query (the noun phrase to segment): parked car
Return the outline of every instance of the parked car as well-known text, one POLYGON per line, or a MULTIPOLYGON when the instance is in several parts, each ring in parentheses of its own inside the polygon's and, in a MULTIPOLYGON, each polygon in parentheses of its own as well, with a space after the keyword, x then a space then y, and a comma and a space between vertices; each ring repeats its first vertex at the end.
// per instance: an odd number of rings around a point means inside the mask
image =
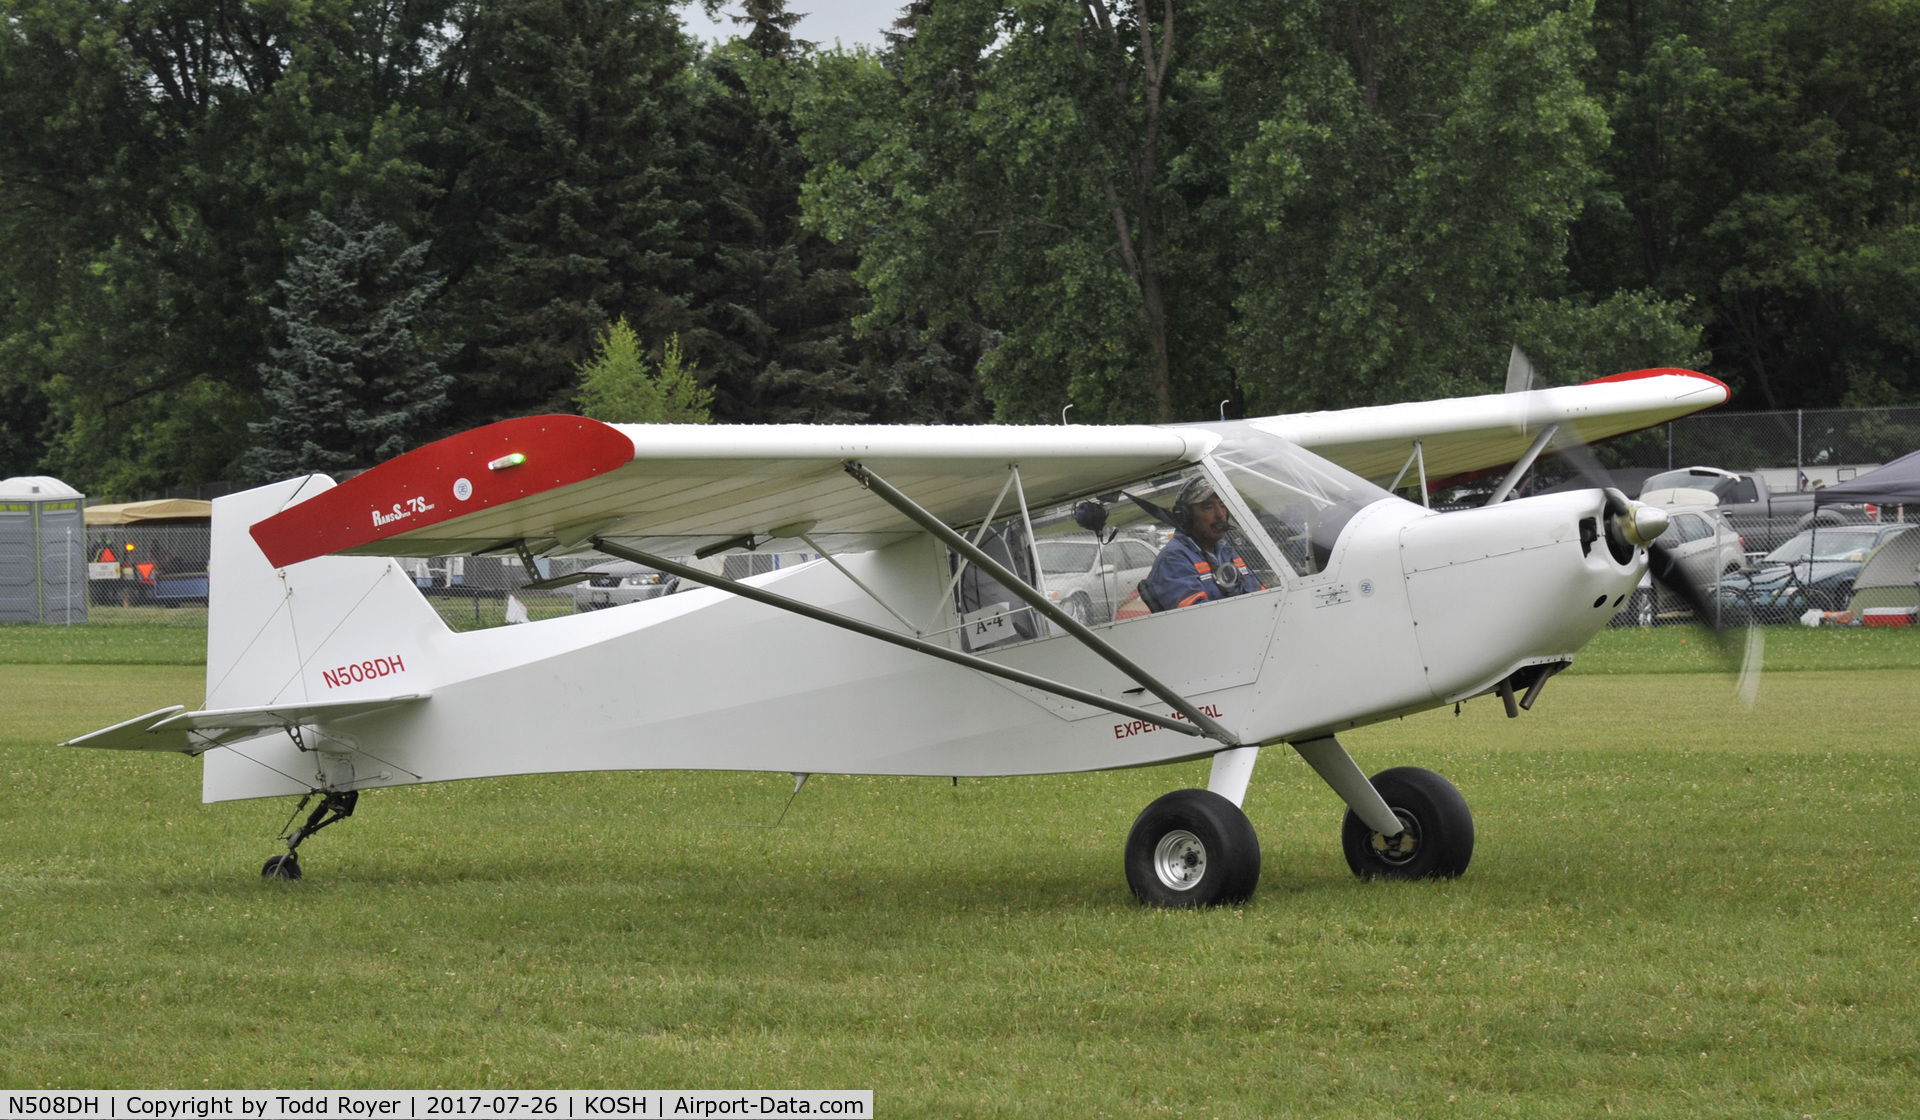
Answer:
POLYGON ((609 561, 595 566, 597 574, 587 581, 571 585, 575 614, 646 600, 671 593, 677 589, 678 578, 664 576, 657 570, 627 561, 609 561))
MULTIPOLYGON (((1732 529, 1721 512, 1711 507, 1696 507, 1672 511, 1669 527, 1657 540, 1673 559, 1677 576, 1687 579, 1707 597, 1723 576, 1742 571, 1748 566, 1743 539, 1732 529)), ((1668 616, 1691 616, 1687 604, 1654 584, 1650 572, 1643 579, 1624 609, 1616 616, 1616 625, 1650 626, 1668 616)))
POLYGON ((1104 544, 1090 536, 1039 540, 1036 545, 1049 595, 1073 618, 1088 625, 1112 620, 1115 608, 1149 573, 1157 555, 1155 548, 1133 536, 1120 536, 1104 544))
POLYGON ((1716 509, 1671 511, 1670 525, 1658 540, 1672 556, 1677 567, 1703 589, 1710 587, 1722 576, 1748 568, 1745 543, 1722 512, 1716 509))
POLYGON ((1799 534, 1767 555, 1754 570, 1722 578, 1715 590, 1722 621, 1733 624, 1792 622, 1808 609, 1835 611, 1844 609, 1852 595, 1855 578, 1868 556, 1890 538, 1916 527, 1910 523, 1880 526, 1850 525, 1837 527, 1821 526, 1799 534))

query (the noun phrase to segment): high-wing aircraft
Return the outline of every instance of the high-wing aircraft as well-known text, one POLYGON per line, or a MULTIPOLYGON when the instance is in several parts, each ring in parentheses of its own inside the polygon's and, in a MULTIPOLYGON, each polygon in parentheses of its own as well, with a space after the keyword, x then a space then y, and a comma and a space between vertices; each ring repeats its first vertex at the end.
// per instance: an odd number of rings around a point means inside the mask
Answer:
POLYGON ((69 741, 73 745, 202 755, 205 801, 292 795, 319 802, 262 874, 297 879, 301 842, 353 812, 361 789, 465 778, 583 770, 723 769, 835 774, 989 776, 1098 770, 1212 757, 1208 789, 1168 792, 1142 811, 1125 845, 1128 885, 1149 904, 1192 906, 1246 898, 1259 879, 1259 841, 1240 807, 1262 746, 1290 744, 1348 806, 1341 842, 1356 875, 1393 878, 1460 875, 1474 850, 1473 818, 1457 789, 1429 770, 1401 766, 1367 778, 1336 737, 1351 728, 1493 692, 1517 715, 1634 591, 1666 515, 1604 489, 1504 500, 1543 449, 1636 431, 1725 401, 1725 385, 1690 371, 1657 368, 1569 387, 1229 422, 1152 426, 966 427, 617 425, 566 415, 506 420, 424 446, 343 482, 313 474, 214 501, 206 703, 166 708, 69 741), (479 632, 452 633, 393 558, 454 555, 615 556, 704 586, 610 610, 479 632), (1484 507, 1442 514, 1426 507, 1427 480, 1512 464, 1484 507), (821 559, 734 581, 681 558, 799 547, 821 559), (1405 478, 1418 478, 1421 503, 1391 494, 1405 478))

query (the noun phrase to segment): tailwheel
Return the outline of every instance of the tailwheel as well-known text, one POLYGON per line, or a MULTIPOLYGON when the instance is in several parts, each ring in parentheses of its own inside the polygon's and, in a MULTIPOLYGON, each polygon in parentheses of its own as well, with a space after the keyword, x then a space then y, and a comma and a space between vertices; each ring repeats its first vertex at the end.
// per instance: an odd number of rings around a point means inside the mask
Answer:
POLYGON ((296 881, 303 877, 296 852, 301 843, 322 828, 352 816, 357 805, 358 791, 316 791, 306 794, 294 810, 294 818, 318 795, 322 800, 301 826, 284 835, 288 851, 284 854, 271 857, 262 865, 262 878, 296 881))
POLYGON ((1374 776, 1370 781, 1404 827, 1399 835, 1388 837, 1376 831, 1349 809, 1343 823, 1341 840, 1352 873, 1364 879, 1456 878, 1467 869, 1474 848, 1474 827, 1468 804, 1456 788, 1437 773, 1417 767, 1395 767, 1374 776))
POLYGON ((1172 792, 1151 803, 1138 817, 1126 842, 1125 871, 1133 893, 1144 903, 1171 908, 1193 908, 1241 901, 1253 894, 1260 874, 1260 853, 1257 835, 1243 811, 1229 800, 1211 791, 1191 789, 1172 792))

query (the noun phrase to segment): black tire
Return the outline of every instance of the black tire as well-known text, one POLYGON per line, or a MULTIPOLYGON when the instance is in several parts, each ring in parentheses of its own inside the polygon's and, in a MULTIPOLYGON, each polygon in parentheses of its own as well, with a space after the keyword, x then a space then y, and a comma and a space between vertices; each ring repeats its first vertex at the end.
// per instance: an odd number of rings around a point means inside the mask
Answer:
POLYGON ((1062 605, 1062 609, 1070 618, 1084 626, 1091 623, 1091 607, 1090 600, 1083 594, 1074 594, 1062 605))
POLYGON ((270 857, 262 867, 261 874, 264 879, 278 879, 288 881, 298 881, 303 877, 296 853, 290 853, 270 857))
POLYGON ((1206 790, 1188 789, 1166 794, 1149 805, 1136 820, 1126 843, 1125 866, 1128 883, 1136 897, 1146 904, 1171 908, 1192 908, 1243 901, 1254 893, 1261 869, 1258 838, 1247 816, 1228 799, 1206 790))
POLYGON ((1363 879, 1416 879, 1457 877, 1466 871, 1474 851, 1474 827, 1468 804, 1456 788, 1437 773, 1417 767, 1395 767, 1373 776, 1371 783, 1406 826, 1408 831, 1390 842, 1348 810, 1342 826, 1343 849, 1352 872, 1363 879), (1411 836, 1413 849, 1406 850, 1405 838, 1411 836))

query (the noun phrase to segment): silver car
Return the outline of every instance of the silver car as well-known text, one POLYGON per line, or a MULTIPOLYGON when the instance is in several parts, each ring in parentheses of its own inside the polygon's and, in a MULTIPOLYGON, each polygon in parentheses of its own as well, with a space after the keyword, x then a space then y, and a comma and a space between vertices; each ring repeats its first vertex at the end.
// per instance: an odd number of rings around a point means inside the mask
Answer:
POLYGON ((1037 548, 1048 593, 1072 617, 1086 625, 1111 621, 1116 607, 1149 574, 1158 553, 1144 541, 1126 535, 1103 544, 1090 536, 1038 541, 1037 548))
POLYGON ((1722 513, 1715 509, 1671 510, 1671 524, 1658 540, 1674 557, 1677 565, 1696 585, 1704 588, 1713 586, 1722 576, 1748 567, 1743 539, 1728 523, 1722 513))
MULTIPOLYGON (((1674 559, 1677 575, 1690 581, 1706 597, 1723 576, 1748 568, 1743 541, 1716 508, 1683 508, 1670 510, 1670 527, 1657 540, 1674 559)), ((1654 587, 1650 575, 1644 576, 1638 589, 1617 617, 1616 624, 1649 626, 1670 616, 1692 616, 1688 606, 1677 597, 1654 587)))
POLYGON ((589 580, 571 586, 575 614, 641 601, 672 593, 678 583, 677 579, 665 576, 656 570, 626 561, 610 561, 595 566, 596 574, 589 580))

